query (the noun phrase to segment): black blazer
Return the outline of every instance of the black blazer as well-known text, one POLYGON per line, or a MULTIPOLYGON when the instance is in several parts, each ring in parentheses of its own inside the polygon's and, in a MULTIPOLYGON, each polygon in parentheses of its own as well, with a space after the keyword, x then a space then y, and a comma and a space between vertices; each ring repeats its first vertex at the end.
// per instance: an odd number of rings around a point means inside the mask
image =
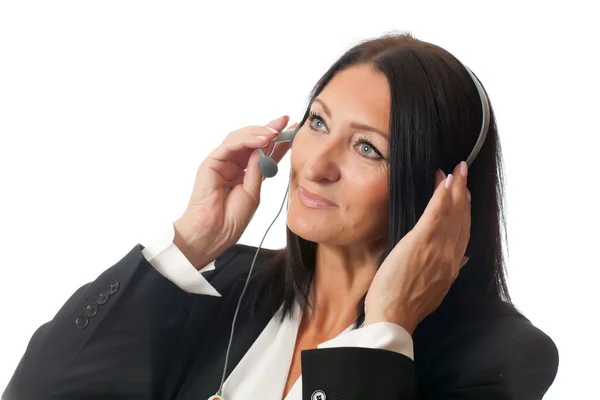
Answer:
MULTIPOLYGON (((139 244, 94 281, 83 286, 70 297, 53 319, 36 330, 2 397, 7 400, 44 399, 152 399, 205 400, 216 392, 219 386, 233 315, 256 248, 236 245, 217 258, 214 270, 202 273, 223 297, 188 294, 158 273, 143 257, 143 245, 139 244)), ((303 399, 309 400, 314 390, 323 390, 328 400, 373 399, 541 399, 554 379, 558 364, 558 353, 553 341, 523 317, 499 317, 482 323, 474 322, 446 335, 433 346, 419 348, 415 341, 415 362, 401 354, 384 350, 360 348, 334 348, 307 350, 301 352, 303 399)), ((264 301, 254 316, 244 311, 238 314, 227 373, 231 372, 270 320, 278 306, 264 301)))

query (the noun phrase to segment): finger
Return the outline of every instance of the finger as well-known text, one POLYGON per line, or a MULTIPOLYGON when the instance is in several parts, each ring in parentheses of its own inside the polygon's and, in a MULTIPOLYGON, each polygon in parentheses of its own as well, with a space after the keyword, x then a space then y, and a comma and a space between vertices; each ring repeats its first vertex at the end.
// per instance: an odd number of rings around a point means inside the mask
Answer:
POLYGON ((245 155, 246 162, 252 152, 257 148, 266 146, 270 140, 275 138, 280 134, 276 130, 272 130, 264 126, 249 126, 230 133, 223 141, 221 145, 214 150, 210 155, 211 157, 221 161, 234 161, 239 164, 240 155, 245 155))
MULTIPOLYGON (((291 129, 296 126, 297 126, 298 123, 293 124, 291 127, 285 128, 284 124, 284 128, 280 128, 280 123, 279 119, 277 119, 270 122, 270 123, 265 126, 270 127, 271 127, 279 132, 280 132, 285 129, 291 129)), ((264 154, 267 155, 271 156, 271 154, 274 150, 276 143, 274 143, 270 140, 269 140, 266 145, 262 147, 264 154)), ((286 124, 288 120, 289 122, 289 116, 285 116, 280 118, 286 118, 286 124)))
POLYGON ((422 235, 426 243, 436 240, 436 236, 440 236, 444 244, 443 236, 444 232, 444 228, 449 222, 450 208, 451 204, 450 199, 450 191, 445 188, 445 183, 450 180, 454 179, 451 173, 442 180, 436 179, 437 185, 431 198, 423 213, 419 219, 413 230, 422 235))
MULTIPOLYGON (((465 207, 468 202, 466 198, 466 191, 467 175, 468 171, 462 166, 466 167, 466 163, 461 162, 455 167, 453 172, 454 178, 449 188, 451 201, 451 210, 449 218, 451 222, 446 226, 447 230, 445 236, 447 249, 451 255, 455 256, 456 254, 465 213, 465 207)), ((455 257, 455 258, 457 265, 460 259, 455 257)))
MULTIPOLYGON (((279 142, 281 143, 277 143, 273 150, 273 152, 271 156, 275 162, 279 163, 284 156, 291 147, 291 142, 279 142)), ((285 129, 293 129, 297 127, 299 122, 295 122, 290 126, 285 129)))
MULTIPOLYGON (((265 127, 273 129, 278 132, 274 137, 269 137, 265 145, 261 147, 265 155, 270 155, 273 150, 276 144, 272 142, 272 139, 276 138, 283 129, 285 129, 285 125, 289 122, 289 116, 288 115, 275 119, 265 125, 265 127)), ((247 160, 250 156, 251 153, 244 154, 239 160, 235 161, 244 165, 244 168, 247 164, 247 160)))
MULTIPOLYGON (((274 146, 268 146, 267 148, 269 152, 265 151, 265 154, 269 154, 272 159, 278 164, 291 147, 291 142, 281 142, 274 144, 274 146)), ((296 128, 298 126, 298 122, 296 122, 284 129, 288 130, 296 128)), ((263 175, 262 180, 263 181, 266 179, 263 175)), ((272 142, 269 143, 272 144, 272 142)))
MULTIPOLYGON (((263 147, 263 152, 271 157, 276 162, 280 162, 283 157, 291 145, 291 142, 284 142, 274 143, 271 141, 266 145, 268 146, 263 147), (275 154, 275 151, 276 146, 281 149, 275 154), (287 148, 283 145, 288 145, 287 148)), ((288 126, 285 130, 293 129, 299 125, 295 121, 292 125, 288 126)))
MULTIPOLYGON (((261 155, 257 152, 253 152, 248 162, 243 181, 243 185, 244 189, 253 200, 258 202, 260 198, 260 191, 263 177, 258 168, 258 161, 261 155)), ((285 116, 280 119, 272 121, 267 125, 279 131, 284 129, 288 122, 289 117, 285 116)), ((283 155, 278 160, 273 157, 280 155, 275 153, 271 155, 276 161, 279 161, 283 155)), ((276 146, 275 150, 281 146, 276 146)))
POLYGON ((460 265, 460 269, 466 262, 465 257, 464 257, 467 249, 470 238, 471 226, 471 203, 467 201, 464 208, 464 212, 461 227, 460 233, 456 248, 455 259, 462 259, 460 265))
POLYGON ((231 182, 245 171, 233 162, 216 160, 209 157, 205 162, 206 167, 214 171, 221 176, 222 179, 227 182, 231 182))
POLYGON ((272 128, 276 129, 278 131, 283 131, 286 126, 289 122, 290 117, 286 115, 285 116, 277 118, 269 122, 266 126, 272 128))
POLYGON ((276 163, 279 163, 291 147, 291 143, 289 142, 284 142, 282 143, 277 143, 277 144, 271 156, 276 163))
POLYGON ((258 152, 253 152, 250 158, 244 175, 242 184, 244 189, 250 198, 258 204, 260 197, 260 191, 263 177, 258 168, 258 163, 260 156, 258 152))
MULTIPOLYGON (((456 253, 454 259, 460 258, 461 260, 453 274, 454 278, 458 277, 459 270, 465 265, 469 258, 464 256, 469 239, 470 231, 470 208, 467 206, 465 206, 465 217, 462 221, 461 231, 456 248, 456 253)), ((440 184, 446 177, 446 174, 440 169, 437 170, 435 182, 436 186, 440 184)), ((452 174, 460 173, 460 170, 455 170, 452 174)))
POLYGON ((274 150, 274 149, 278 143, 274 143, 271 139, 270 141, 268 141, 266 145, 262 147, 263 153, 267 156, 271 156, 271 155, 274 150))
POLYGON ((438 169, 435 175, 435 179, 434 186, 436 189, 440 184, 446 177, 446 174, 440 169, 438 169))
POLYGON ((251 153, 256 149, 266 146, 268 142, 278 136, 280 131, 284 128, 288 121, 289 117, 285 116, 269 122, 266 126, 250 126, 239 129, 230 133, 225 139, 222 144, 210 153, 209 157, 221 161, 230 161, 234 162, 241 168, 245 169, 251 153))
POLYGON ((243 185, 243 184, 245 177, 245 171, 244 171, 233 180, 231 182, 228 186, 230 187, 228 188, 232 188, 238 185, 243 185))
POLYGON ((265 133, 265 136, 256 136, 251 133, 246 133, 246 135, 241 137, 228 137, 215 149, 209 154, 208 158, 218 161, 235 163, 239 168, 244 169, 246 168, 251 154, 258 148, 266 146, 271 139, 277 136, 277 134, 272 132, 265 133))

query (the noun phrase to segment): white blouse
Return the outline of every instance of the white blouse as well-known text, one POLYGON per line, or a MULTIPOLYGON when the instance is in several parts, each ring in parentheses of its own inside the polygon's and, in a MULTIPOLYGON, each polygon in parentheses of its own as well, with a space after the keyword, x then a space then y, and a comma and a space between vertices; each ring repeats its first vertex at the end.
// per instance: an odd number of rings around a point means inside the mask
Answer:
MULTIPOLYGON (((233 400, 249 398, 259 398, 263 400, 281 400, 291 365, 298 330, 302 316, 301 306, 296 303, 291 317, 280 323, 280 309, 273 317, 224 382, 222 397, 227 400, 233 400)), ((211 295, 220 297, 220 295, 200 273, 214 269, 214 261, 197 271, 174 244, 174 227, 172 222, 157 238, 144 248, 143 255, 156 270, 182 289, 190 293, 211 295)), ((317 348, 344 347, 352 347, 375 348, 398 352, 414 359, 412 338, 406 330, 397 324, 386 322, 381 322, 354 330, 351 325, 333 339, 319 344, 317 348)), ((284 400, 302 400, 302 378, 300 375, 284 400)))

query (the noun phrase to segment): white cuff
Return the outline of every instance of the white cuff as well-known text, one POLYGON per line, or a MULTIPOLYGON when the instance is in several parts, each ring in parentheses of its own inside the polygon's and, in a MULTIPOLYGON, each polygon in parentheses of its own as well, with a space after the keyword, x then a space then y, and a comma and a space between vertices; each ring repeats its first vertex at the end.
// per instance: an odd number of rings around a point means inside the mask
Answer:
POLYGON ((413 341, 411 336, 402 326, 389 322, 377 322, 377 323, 345 332, 334 338, 318 345, 318 348, 347 347, 359 347, 381 349, 392 351, 403 354, 414 361, 413 341))
POLYGON ((204 277, 201 273, 215 268, 214 261, 199 270, 196 269, 176 246, 173 242, 175 233, 173 223, 170 224, 158 237, 141 251, 146 259, 159 273, 185 291, 190 293, 199 294, 203 294, 221 297, 218 292, 204 277))

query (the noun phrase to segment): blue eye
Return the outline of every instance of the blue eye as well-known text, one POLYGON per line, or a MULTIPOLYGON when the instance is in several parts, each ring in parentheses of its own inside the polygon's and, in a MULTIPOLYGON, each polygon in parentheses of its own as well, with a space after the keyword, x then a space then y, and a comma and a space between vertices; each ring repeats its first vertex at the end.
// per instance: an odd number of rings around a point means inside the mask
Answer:
MULTIPOLYGON (((365 137, 361 137, 356 143, 354 147, 360 146, 359 152, 362 156, 370 159, 379 160, 383 160, 384 158, 382 155, 369 139, 365 137)), ((327 128, 322 117, 317 113, 311 110, 308 118, 310 122, 309 124, 312 129, 317 130, 322 130, 327 128)))
POLYGON ((363 155, 369 158, 378 159, 383 159, 383 157, 379 151, 375 147, 368 139, 363 137, 359 139, 355 146, 359 146, 359 152, 363 155))
POLYGON ((309 117, 310 123, 310 125, 313 129, 320 130, 325 127, 324 121, 323 120, 320 115, 319 115, 311 110, 309 117), (320 127, 317 126, 317 123, 320 124, 320 127))

